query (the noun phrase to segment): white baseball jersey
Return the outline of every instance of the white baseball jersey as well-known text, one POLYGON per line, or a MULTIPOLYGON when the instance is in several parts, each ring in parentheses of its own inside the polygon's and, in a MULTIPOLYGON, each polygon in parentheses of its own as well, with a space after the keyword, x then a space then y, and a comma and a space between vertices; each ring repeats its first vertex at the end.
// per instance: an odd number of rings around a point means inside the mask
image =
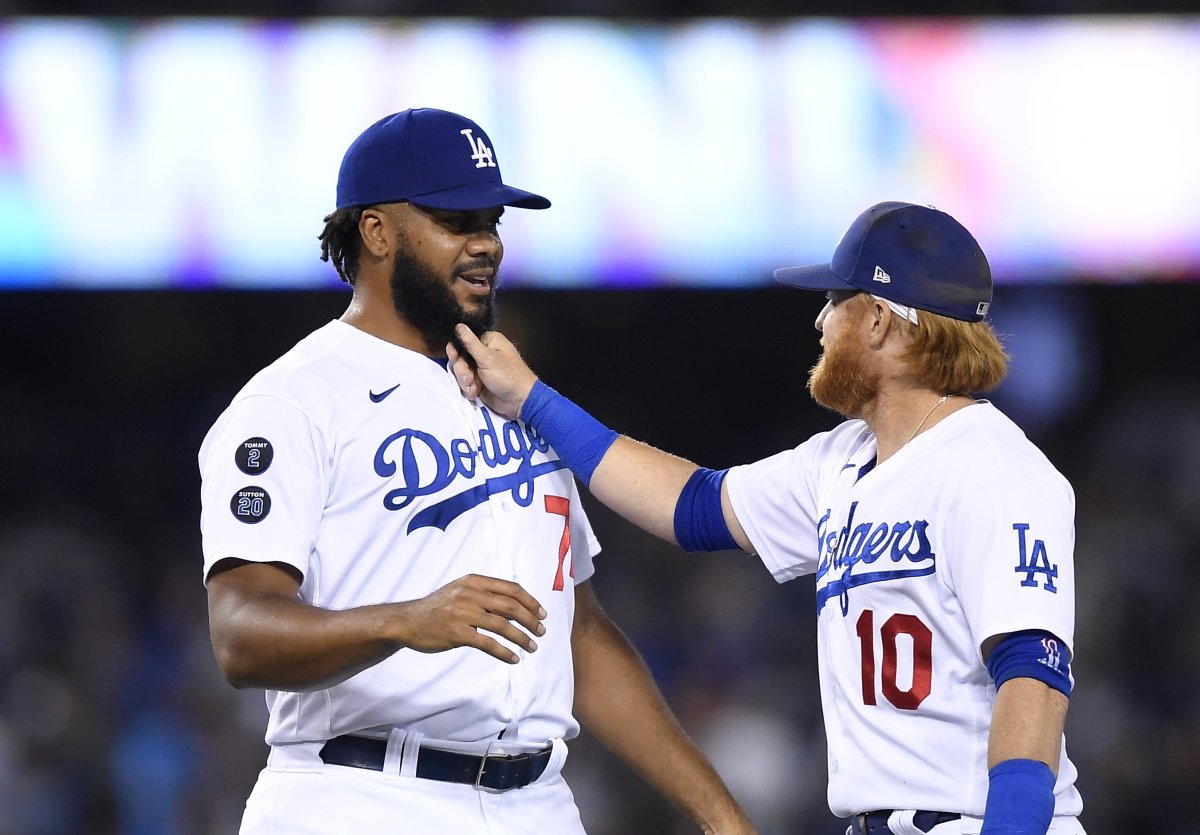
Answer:
MULTIPOLYGON (((876 439, 864 421, 852 420, 776 456, 730 470, 727 480, 732 507, 758 555, 779 582, 815 573, 821 694, 828 741, 829 806, 839 816, 881 809, 920 809, 982 815, 986 801, 988 736, 996 689, 981 658, 980 645, 990 636, 1026 629, 1044 629, 1064 641, 1064 660, 1074 638, 1074 494, 1068 482, 1010 420, 986 401, 954 412, 876 467, 876 439)), ((1056 788, 1056 815, 1078 815, 1082 804, 1064 745, 1056 788)))
POLYGON ((335 320, 311 334, 249 382, 211 428, 200 450, 204 576, 223 558, 288 564, 304 576, 299 595, 305 603, 334 610, 384 602, 416 600, 469 573, 517 581, 547 609, 546 630, 533 654, 509 644, 522 658, 513 666, 470 647, 429 654, 406 649, 329 689, 305 693, 267 691, 270 716, 265 740, 272 745, 315 741, 368 729, 405 728, 433 739, 468 743, 498 738, 539 744, 576 735, 570 638, 574 611, 574 584, 588 579, 598 545, 581 505, 573 478, 537 433, 518 421, 508 421, 463 398, 451 373, 437 362, 335 320))

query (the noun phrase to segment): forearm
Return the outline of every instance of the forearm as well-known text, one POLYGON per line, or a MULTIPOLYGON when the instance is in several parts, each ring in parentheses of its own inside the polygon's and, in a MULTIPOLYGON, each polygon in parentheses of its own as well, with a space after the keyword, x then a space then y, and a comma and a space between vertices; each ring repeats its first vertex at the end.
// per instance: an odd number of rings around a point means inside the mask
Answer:
POLYGON ((573 402, 538 382, 519 414, 552 445, 562 461, 605 505, 654 535, 691 551, 702 550, 751 549, 749 540, 736 518, 722 471, 703 470, 691 462, 616 433, 597 421, 573 402))
POLYGON ((753 830, 744 814, 707 759, 679 726, 640 657, 617 628, 605 619, 589 628, 576 642, 576 712, 582 723, 611 751, 698 824, 705 833, 749 833, 753 830))
POLYGON ((1055 807, 1054 787, 1058 768, 1067 698, 1063 693, 1034 678, 1014 677, 1001 683, 994 708, 988 748, 989 788, 981 835, 1045 835, 1052 821, 1055 807))
POLYGON ((588 486, 593 495, 612 510, 647 531, 673 544, 677 543, 674 525, 675 511, 680 493, 698 465, 622 435, 608 449, 592 476, 588 486))
POLYGON ((988 768, 1010 759, 1026 759, 1044 763, 1057 775, 1068 700, 1065 695, 1041 682, 1030 678, 1014 678, 1004 683, 998 691, 994 708, 988 748, 988 768))
POLYGON ((395 617, 393 605, 377 605, 341 611, 326 610, 307 605, 298 600, 279 597, 261 597, 224 602, 225 611, 211 617, 213 644, 219 666, 228 681, 236 687, 258 687, 277 690, 302 691, 321 689, 343 681, 393 654, 402 644, 388 634, 395 631, 391 623, 395 617))
POLYGON ((511 644, 533 653, 538 648, 532 635, 544 635, 545 610, 520 584, 475 574, 458 578, 420 599, 337 610, 316 608, 299 600, 300 577, 293 567, 272 563, 254 563, 230 559, 216 565, 208 580, 210 633, 220 670, 233 686, 299 691, 323 688, 340 682, 406 647, 426 654, 467 646, 511 665, 520 661, 511 644))
POLYGON ((697 468, 695 464, 621 435, 602 424, 581 407, 536 379, 523 400, 509 405, 552 446, 559 458, 596 497, 613 510, 653 534, 670 542, 675 542, 674 517, 676 503, 687 480, 697 468))

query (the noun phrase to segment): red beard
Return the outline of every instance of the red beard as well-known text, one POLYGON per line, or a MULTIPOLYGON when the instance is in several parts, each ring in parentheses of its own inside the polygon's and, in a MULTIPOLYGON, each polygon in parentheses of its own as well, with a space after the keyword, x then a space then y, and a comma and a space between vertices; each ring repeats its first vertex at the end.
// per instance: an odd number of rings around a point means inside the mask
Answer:
POLYGON ((853 326, 848 323, 835 338, 829 341, 816 365, 809 371, 808 390, 818 404, 835 411, 847 418, 861 417, 866 404, 876 397, 879 389, 880 373, 872 373, 867 370, 866 357, 867 350, 854 332, 853 326))

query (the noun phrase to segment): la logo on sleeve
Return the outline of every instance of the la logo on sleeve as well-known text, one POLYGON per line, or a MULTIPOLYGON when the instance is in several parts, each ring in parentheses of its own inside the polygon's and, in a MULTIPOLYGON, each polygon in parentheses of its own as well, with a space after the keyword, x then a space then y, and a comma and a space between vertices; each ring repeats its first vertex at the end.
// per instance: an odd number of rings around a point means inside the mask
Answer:
POLYGON ((1050 562, 1047 549, 1043 540, 1034 538, 1031 548, 1028 542, 1028 533, 1030 525, 1026 523, 1015 523, 1013 527, 1018 537, 1019 562, 1014 571, 1019 574, 1024 572, 1025 578, 1020 582, 1023 587, 1036 587, 1040 584, 1037 575, 1042 575, 1041 587, 1052 593, 1058 593, 1054 581, 1058 576, 1058 566, 1050 562))

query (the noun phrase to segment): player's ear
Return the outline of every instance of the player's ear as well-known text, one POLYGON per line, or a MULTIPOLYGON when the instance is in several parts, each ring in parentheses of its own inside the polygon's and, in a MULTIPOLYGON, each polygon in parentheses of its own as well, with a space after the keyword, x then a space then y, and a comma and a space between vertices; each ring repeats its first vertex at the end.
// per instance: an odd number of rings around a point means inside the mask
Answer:
POLYGON ((391 248, 391 244, 387 230, 387 224, 391 221, 379 207, 369 207, 363 210, 358 226, 364 252, 378 259, 382 259, 387 256, 391 248))
POLYGON ((868 294, 863 294, 868 299, 865 314, 867 324, 869 345, 873 350, 881 347, 894 326, 892 311, 881 301, 868 294))

